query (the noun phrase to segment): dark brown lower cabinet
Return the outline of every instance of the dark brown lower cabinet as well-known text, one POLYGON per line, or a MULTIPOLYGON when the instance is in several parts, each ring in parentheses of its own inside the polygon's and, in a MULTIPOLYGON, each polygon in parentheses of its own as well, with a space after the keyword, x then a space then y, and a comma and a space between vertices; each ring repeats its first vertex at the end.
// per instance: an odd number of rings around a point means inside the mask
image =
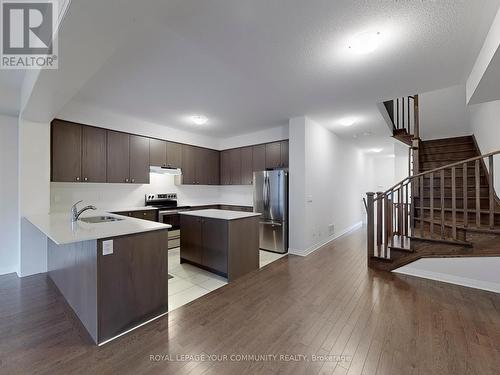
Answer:
POLYGON ((99 294, 98 306, 99 314, 99 342, 113 337, 122 332, 159 314, 168 311, 168 235, 167 230, 139 234, 113 238, 113 254, 103 255, 103 240, 98 240, 98 262, 99 282, 98 286, 99 294))
POLYGON ((57 245, 49 239, 47 258, 49 276, 73 310, 95 343, 101 343, 152 318, 168 311, 168 230, 153 231, 97 240, 92 240, 62 245, 57 245))
POLYGON ((259 217, 251 217, 233 220, 216 219, 185 214, 181 214, 180 224, 181 232, 180 258, 181 262, 187 262, 225 277, 230 281, 259 268, 259 217))

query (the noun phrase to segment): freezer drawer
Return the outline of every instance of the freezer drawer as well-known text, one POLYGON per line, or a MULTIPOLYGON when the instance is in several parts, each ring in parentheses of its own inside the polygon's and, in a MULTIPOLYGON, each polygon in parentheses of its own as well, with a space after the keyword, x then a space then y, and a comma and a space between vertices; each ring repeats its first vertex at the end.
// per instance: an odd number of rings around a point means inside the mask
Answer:
POLYGON ((283 253, 287 252, 286 245, 287 241, 286 236, 287 236, 286 223, 284 222, 270 221, 262 221, 259 223, 260 249, 279 253, 283 253))

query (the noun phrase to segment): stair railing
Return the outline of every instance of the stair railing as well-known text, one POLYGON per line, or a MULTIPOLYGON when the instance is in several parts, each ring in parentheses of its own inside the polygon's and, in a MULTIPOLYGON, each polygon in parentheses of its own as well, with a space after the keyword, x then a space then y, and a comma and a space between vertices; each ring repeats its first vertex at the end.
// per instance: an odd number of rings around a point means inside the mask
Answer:
POLYGON ((465 243, 465 230, 472 228, 479 229, 484 228, 481 218, 482 214, 488 214, 487 225, 492 230, 495 224, 495 208, 498 201, 494 188, 494 156, 500 154, 499 150, 494 152, 464 160, 407 177, 384 192, 368 192, 366 200, 367 210, 367 239, 368 263, 372 257, 390 259, 390 246, 394 246, 394 241, 397 236, 446 242, 460 242, 465 243), (481 167, 485 172, 488 184, 488 209, 481 207, 481 167), (469 195, 469 179, 473 179, 473 197, 474 207, 468 205, 472 199, 469 195), (462 195, 458 194, 457 179, 459 171, 462 173, 462 195), (445 212, 451 212, 451 224, 445 222, 445 212), (462 215, 462 226, 457 225, 457 215, 460 211, 462 215), (451 197, 445 197, 445 189, 451 189, 451 197), (445 200, 451 198, 451 207, 446 207, 445 200), (428 197, 425 196, 426 182, 429 192, 428 197), (451 178, 450 186, 446 187, 446 180, 451 178), (462 208, 456 207, 460 201, 462 208), (426 200, 428 200, 428 206, 424 206, 426 200), (428 217, 424 215, 428 210, 428 217))
POLYGON ((406 130, 407 134, 412 135, 417 138, 419 138, 419 102, 418 95, 411 95, 409 96, 403 97, 383 102, 392 123, 394 132, 400 130, 406 130))

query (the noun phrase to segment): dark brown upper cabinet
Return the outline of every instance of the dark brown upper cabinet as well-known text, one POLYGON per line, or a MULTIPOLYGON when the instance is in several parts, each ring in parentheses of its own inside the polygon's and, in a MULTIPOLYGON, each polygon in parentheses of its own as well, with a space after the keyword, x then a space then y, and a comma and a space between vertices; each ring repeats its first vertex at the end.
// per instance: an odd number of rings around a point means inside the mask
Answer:
POLYGON ((83 182, 106 182, 107 172, 106 163, 105 163, 107 152, 106 139, 107 141, 107 132, 103 129, 86 126, 82 126, 82 174, 83 182))
POLYGON ((82 170, 81 166, 82 158, 82 129, 81 125, 71 123, 59 120, 52 121, 51 138, 51 152, 52 150, 51 167, 52 181, 57 182, 78 182, 82 180, 81 175, 82 170))
POLYGON ((260 145, 256 145, 252 147, 253 151, 253 156, 252 154, 253 159, 252 161, 253 167, 253 171, 262 171, 266 169, 266 147, 265 143, 260 145))
POLYGON ((230 184, 233 185, 239 185, 242 183, 241 180, 241 149, 238 148, 236 149, 229 150, 230 168, 230 184))
POLYGON ((230 150, 225 150, 221 152, 220 157, 220 184, 223 185, 227 185, 231 184, 230 169, 230 150))
POLYGON ((253 147, 245 147, 241 148, 241 184, 247 185, 251 185, 253 182, 253 147))
POLYGON ((107 131, 107 182, 112 183, 130 183, 130 137, 128 134, 114 131, 107 131))
POLYGON ((220 185, 220 152, 215 150, 208 150, 207 156, 208 164, 208 179, 207 183, 210 185, 220 185))
POLYGON ((189 185, 189 184, 206 185, 216 185, 220 184, 219 165, 219 151, 193 146, 183 145, 182 160, 182 184, 189 185))
POLYGON ((57 182, 106 182, 106 137, 106 131, 103 129, 90 127, 59 120, 55 120, 52 124, 52 150, 51 161, 52 181, 57 182))
POLYGON ((150 171, 149 167, 150 151, 150 142, 149 138, 134 135, 130 135, 130 181, 131 183, 148 184, 150 181, 150 171))
POLYGON ((182 145, 182 184, 196 184, 196 147, 188 145, 182 145))
POLYGON ((150 139, 150 150, 149 165, 152 166, 162 167, 167 166, 167 142, 162 140, 154 139, 150 139))
POLYGON ((289 141, 287 140, 283 140, 285 141, 281 141, 281 167, 286 168, 289 166, 289 141))
POLYGON ((274 142, 266 144, 266 154, 265 159, 266 169, 283 168, 288 167, 288 140, 284 140, 286 141, 274 142))
POLYGON ((167 141, 167 166, 173 168, 181 168, 182 166, 182 144, 167 141))
POLYGON ((274 143, 270 143, 266 144, 266 168, 270 169, 274 168, 278 168, 281 167, 281 142, 272 142, 274 143))

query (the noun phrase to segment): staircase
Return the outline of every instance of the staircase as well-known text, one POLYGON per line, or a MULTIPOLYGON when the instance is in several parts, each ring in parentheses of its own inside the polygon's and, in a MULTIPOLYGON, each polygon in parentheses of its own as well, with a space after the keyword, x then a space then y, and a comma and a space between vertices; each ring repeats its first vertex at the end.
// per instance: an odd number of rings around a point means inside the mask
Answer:
POLYGON ((494 191, 494 160, 499 151, 481 156, 473 136, 422 141, 413 136, 411 141, 413 152, 413 174, 384 192, 367 193, 367 227, 368 265, 373 268, 390 271, 422 258, 439 257, 457 257, 500 256, 500 202, 494 191))

